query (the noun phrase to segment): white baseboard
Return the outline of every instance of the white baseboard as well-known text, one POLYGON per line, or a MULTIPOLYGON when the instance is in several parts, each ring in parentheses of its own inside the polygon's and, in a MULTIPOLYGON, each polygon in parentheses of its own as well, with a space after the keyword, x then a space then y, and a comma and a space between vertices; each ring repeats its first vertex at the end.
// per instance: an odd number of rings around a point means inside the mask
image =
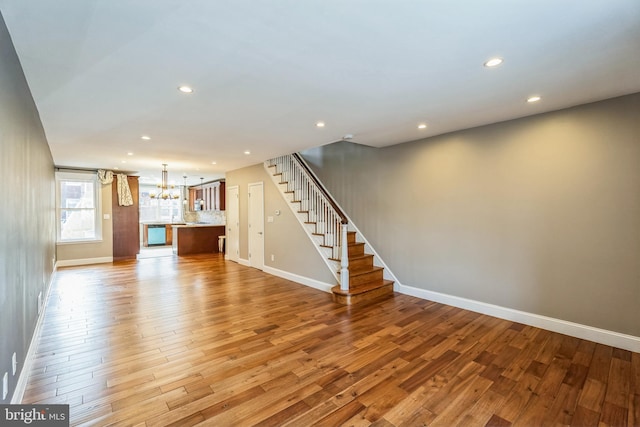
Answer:
POLYGON ((58 262, 54 264, 53 270, 42 302, 42 309, 39 314, 29 346, 22 367, 10 403, 13 404, 19 404, 22 402, 28 381, 38 344, 46 309, 48 302, 54 278, 57 270, 58 262))
POLYGON ((305 285, 322 291, 330 293, 333 285, 309 278, 292 273, 267 266, 264 266, 264 272, 270 274, 305 285))
POLYGON ((245 259, 239 258, 238 261, 239 264, 244 266, 251 267, 250 262, 248 259, 245 259))
POLYGON ((558 319, 508 308, 464 298, 404 285, 396 284, 396 291, 401 293, 436 302, 516 322, 591 341, 635 352, 640 352, 640 337, 633 336, 558 319))
POLYGON ((107 263, 113 262, 113 257, 98 257, 96 258, 75 259, 71 260, 58 260, 56 264, 59 267, 73 266, 94 264, 107 263))

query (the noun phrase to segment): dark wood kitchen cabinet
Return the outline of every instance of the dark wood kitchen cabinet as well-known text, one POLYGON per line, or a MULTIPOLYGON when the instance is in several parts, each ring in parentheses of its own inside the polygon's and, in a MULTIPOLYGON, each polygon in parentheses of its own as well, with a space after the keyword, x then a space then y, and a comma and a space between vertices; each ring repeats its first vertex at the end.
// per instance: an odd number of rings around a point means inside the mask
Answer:
POLYGON ((225 210, 225 181, 215 181, 192 187, 189 188, 189 208, 192 210, 225 210), (201 201, 203 203, 197 203, 201 201))

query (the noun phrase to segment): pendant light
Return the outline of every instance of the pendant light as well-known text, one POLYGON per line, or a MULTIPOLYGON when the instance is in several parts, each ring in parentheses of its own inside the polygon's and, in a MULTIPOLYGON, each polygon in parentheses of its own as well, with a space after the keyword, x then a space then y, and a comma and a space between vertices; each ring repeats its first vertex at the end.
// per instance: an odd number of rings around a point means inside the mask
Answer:
POLYGON ((200 210, 204 210, 204 200, 203 183, 203 177, 201 177, 201 189, 200 187, 201 193, 201 198, 199 202, 200 208, 200 210))
POLYGON ((186 210, 186 206, 188 205, 188 196, 187 185, 186 181, 187 177, 186 175, 183 175, 184 184, 183 185, 183 205, 185 208, 186 210))

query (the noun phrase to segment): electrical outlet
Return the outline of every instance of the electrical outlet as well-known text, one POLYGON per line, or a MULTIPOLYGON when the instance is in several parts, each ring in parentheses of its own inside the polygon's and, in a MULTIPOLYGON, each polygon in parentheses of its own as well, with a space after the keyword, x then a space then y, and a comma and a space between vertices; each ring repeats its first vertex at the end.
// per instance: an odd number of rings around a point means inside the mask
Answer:
POLYGON ((12 373, 15 377, 15 375, 17 371, 17 356, 15 352, 14 351, 12 358, 12 373))
POLYGON ((37 299, 38 316, 39 314, 40 316, 42 309, 42 292, 39 292, 37 299))
POLYGON ((275 261, 275 255, 273 254, 271 254, 271 260, 272 262, 275 261))
POLYGON ((5 400, 7 396, 8 392, 8 372, 5 372, 4 376, 3 377, 3 383, 2 400, 5 400))

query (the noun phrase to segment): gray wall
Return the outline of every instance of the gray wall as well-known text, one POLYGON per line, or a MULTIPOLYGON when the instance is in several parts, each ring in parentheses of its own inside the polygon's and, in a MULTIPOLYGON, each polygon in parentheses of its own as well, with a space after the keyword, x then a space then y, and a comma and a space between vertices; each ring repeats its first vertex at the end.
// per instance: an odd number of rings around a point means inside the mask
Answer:
POLYGON ((259 164, 226 173, 226 188, 238 186, 239 190, 240 248, 240 259, 248 260, 248 185, 252 183, 263 182, 265 226, 264 236, 265 242, 265 266, 270 267, 332 285, 337 284, 335 279, 297 220, 277 188, 265 170, 263 164, 259 164), (266 217, 274 216, 274 222, 268 223, 266 217), (276 210, 282 213, 278 216, 274 214, 276 210), (273 253, 275 261, 270 261, 273 253))
POLYGON ((38 315, 37 296, 41 291, 44 295, 51 278, 55 253, 54 177, 54 168, 51 155, 39 117, 4 21, 0 15, 0 179, 5 197, 0 205, 0 304, 0 381, 5 372, 9 372, 9 395, 1 403, 8 403, 14 391, 35 327, 38 315), (11 356, 16 351, 19 371, 12 376, 11 356))
POLYGON ((326 185, 403 285, 429 290, 633 335, 640 335, 640 147, 640 93, 600 102, 379 149, 341 142, 307 151, 303 154, 326 185))

